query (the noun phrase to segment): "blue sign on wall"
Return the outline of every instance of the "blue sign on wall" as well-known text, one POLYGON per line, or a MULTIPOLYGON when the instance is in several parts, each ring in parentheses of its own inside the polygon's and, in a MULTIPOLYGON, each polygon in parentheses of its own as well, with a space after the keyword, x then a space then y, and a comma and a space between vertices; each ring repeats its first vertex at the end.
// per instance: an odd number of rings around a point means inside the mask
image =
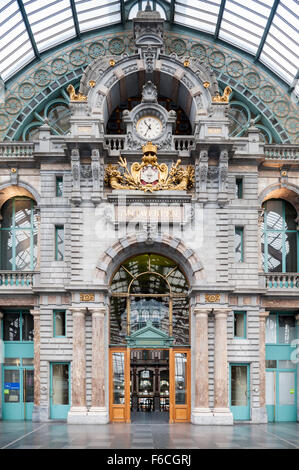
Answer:
POLYGON ((20 388, 20 383, 4 383, 4 389, 15 390, 19 390, 20 388))

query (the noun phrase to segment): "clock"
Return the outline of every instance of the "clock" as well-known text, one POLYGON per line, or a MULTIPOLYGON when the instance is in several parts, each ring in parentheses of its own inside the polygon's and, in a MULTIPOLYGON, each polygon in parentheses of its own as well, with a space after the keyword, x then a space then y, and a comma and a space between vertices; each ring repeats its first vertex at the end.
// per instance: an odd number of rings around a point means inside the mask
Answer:
POLYGON ((140 137, 141 137, 147 140, 152 140, 156 139, 161 135, 163 127, 161 120, 159 118, 152 116, 142 116, 137 122, 136 127, 136 131, 140 137))

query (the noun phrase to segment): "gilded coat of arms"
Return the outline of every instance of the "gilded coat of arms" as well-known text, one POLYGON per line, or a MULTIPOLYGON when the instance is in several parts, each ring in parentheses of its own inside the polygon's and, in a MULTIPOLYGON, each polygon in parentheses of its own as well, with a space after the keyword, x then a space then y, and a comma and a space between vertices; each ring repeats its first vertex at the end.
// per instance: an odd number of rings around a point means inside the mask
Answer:
POLYGON ((118 168, 118 165, 107 164, 105 175, 105 181, 112 189, 140 190, 147 192, 151 192, 159 190, 186 190, 191 188, 194 183, 194 168, 190 165, 184 167, 180 166, 181 161, 180 159, 174 164, 170 168, 164 163, 159 164, 157 158, 157 147, 150 142, 142 147, 143 154, 142 163, 134 162, 129 171, 127 161, 125 158, 120 157, 118 164, 124 169, 122 173, 118 168))

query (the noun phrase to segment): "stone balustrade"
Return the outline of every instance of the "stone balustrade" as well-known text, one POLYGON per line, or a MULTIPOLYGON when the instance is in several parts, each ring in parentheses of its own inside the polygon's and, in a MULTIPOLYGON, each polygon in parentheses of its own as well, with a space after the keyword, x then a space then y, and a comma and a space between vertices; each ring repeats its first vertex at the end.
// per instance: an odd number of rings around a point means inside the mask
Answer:
POLYGON ((121 136, 117 135, 106 135, 105 138, 105 143, 107 148, 110 152, 117 151, 117 153, 125 148, 125 135, 121 136))
POLYGON ((266 273, 264 274, 265 280, 265 287, 271 289, 269 288, 276 289, 294 289, 299 288, 299 274, 297 273, 266 273))
POLYGON ((3 288, 31 288, 33 287, 33 283, 34 273, 32 272, 26 272, 22 271, 18 272, 14 271, 1 271, 0 274, 0 291, 2 287, 3 288))
POLYGON ((24 158, 28 157, 32 158, 33 156, 34 147, 34 143, 22 142, 6 142, 4 143, 0 143, 0 159, 3 158, 24 158))
POLYGON ((297 145, 265 145, 265 159, 268 160, 299 160, 299 146, 297 145))
POLYGON ((180 152, 189 152, 194 146, 194 137, 184 136, 174 136, 173 139, 175 151, 176 150, 180 152))

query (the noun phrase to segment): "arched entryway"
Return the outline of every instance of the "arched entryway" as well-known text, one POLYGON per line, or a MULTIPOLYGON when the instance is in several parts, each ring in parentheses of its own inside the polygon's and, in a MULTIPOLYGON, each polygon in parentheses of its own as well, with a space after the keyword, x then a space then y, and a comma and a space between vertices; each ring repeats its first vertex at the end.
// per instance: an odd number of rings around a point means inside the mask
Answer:
POLYGON ((156 253, 143 253, 125 260, 116 271, 111 282, 110 317, 110 421, 161 422, 190 421, 190 317, 188 291, 189 287, 185 274, 175 261, 156 253))

